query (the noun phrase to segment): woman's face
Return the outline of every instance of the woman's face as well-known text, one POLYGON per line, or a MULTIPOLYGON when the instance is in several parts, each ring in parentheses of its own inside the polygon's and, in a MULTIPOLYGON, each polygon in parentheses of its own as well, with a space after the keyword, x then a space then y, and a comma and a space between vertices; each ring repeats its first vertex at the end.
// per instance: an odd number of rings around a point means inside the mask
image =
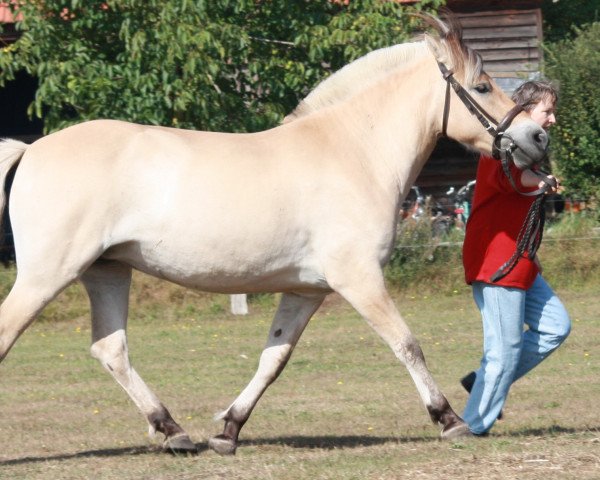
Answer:
POLYGON ((549 99, 543 99, 529 112, 532 119, 542 127, 542 128, 547 129, 551 126, 556 123, 555 112, 555 106, 553 101, 549 99))

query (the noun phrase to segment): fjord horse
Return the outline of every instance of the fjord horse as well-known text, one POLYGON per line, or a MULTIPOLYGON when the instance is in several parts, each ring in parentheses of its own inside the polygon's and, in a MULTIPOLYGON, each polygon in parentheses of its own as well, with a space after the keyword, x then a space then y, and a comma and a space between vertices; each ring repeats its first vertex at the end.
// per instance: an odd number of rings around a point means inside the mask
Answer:
POLYGON ((515 162, 522 169, 544 157, 548 141, 543 130, 523 113, 514 112, 493 141, 485 121, 503 117, 515 106, 482 69, 480 57, 462 43, 459 26, 434 20, 436 32, 424 35, 422 40, 375 51, 341 69, 316 88, 280 126, 260 133, 238 134, 190 131, 105 120, 86 122, 46 136, 31 145, 8 139, 0 145, 0 182, 4 182, 9 171, 16 168, 10 196, 9 212, 13 230, 18 274, 14 286, 0 308, 0 360, 5 357, 21 333, 30 325, 43 308, 73 281, 80 280, 90 296, 92 317, 92 354, 126 391, 154 430, 165 434, 164 448, 173 451, 195 451, 195 445, 129 363, 126 334, 129 290, 133 269, 192 288, 220 293, 283 292, 254 376, 230 406, 218 416, 224 421, 223 433, 209 440, 209 446, 221 454, 235 453, 240 431, 263 393, 283 369, 308 322, 328 294, 335 291, 348 301, 383 339, 408 370, 433 421, 441 426, 443 439, 468 434, 468 428, 450 406, 428 370, 422 350, 387 293, 382 270, 392 252, 399 208, 441 133, 484 152, 511 143, 515 162), (462 86, 476 106, 465 106, 457 85, 462 86))

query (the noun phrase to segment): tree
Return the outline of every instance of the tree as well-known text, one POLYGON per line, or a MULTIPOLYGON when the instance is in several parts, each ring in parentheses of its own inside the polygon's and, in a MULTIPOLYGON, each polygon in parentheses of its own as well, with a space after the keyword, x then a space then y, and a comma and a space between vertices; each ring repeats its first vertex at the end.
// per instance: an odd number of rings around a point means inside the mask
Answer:
POLYGON ((42 2, 23 2, 19 7, 23 18, 16 25, 23 32, 18 41, 0 51, 0 85, 22 68, 40 80, 31 114, 44 119, 46 133, 93 118, 111 118, 143 123, 196 129, 230 131, 257 131, 276 125, 314 85, 331 72, 371 50, 407 40, 417 23, 408 13, 416 9, 437 9, 443 0, 426 0, 414 8, 383 0, 354 0, 350 2, 326 0, 304 1, 258 0, 87 0, 46 0, 42 2))
POLYGON ((600 3, 596 0, 543 0, 542 5, 542 12, 544 23, 544 37, 546 41, 553 42, 572 37, 574 31, 573 26, 578 28, 595 21, 600 21, 600 3))
POLYGON ((546 46, 545 72, 549 78, 557 80, 560 88, 557 125, 553 127, 551 144, 554 162, 568 192, 581 195, 585 198, 600 198, 600 119, 600 26, 598 22, 575 30, 575 38, 567 39, 546 46))

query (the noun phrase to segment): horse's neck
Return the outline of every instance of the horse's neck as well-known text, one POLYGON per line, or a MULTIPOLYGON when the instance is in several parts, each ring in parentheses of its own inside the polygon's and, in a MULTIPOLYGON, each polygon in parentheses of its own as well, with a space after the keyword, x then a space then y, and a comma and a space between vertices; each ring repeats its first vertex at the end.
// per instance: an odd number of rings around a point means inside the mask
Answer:
POLYGON ((368 169, 377 183, 386 189, 397 199, 404 197, 412 185, 435 146, 439 132, 443 107, 443 86, 437 77, 431 77, 437 73, 431 67, 436 65, 428 58, 423 58, 412 63, 409 68, 394 74, 336 108, 332 109, 330 114, 329 125, 335 128, 341 142, 348 142, 347 146, 358 154, 363 168, 368 169))

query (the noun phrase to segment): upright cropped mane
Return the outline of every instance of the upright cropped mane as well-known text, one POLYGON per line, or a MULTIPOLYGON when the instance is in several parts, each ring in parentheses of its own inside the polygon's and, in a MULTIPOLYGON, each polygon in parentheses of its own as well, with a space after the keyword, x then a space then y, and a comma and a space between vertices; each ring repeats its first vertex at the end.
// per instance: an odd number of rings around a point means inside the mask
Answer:
POLYGON ((385 76, 395 69, 411 60, 427 54, 427 49, 424 42, 401 44, 373 51, 342 68, 324 80, 305 98, 299 104, 293 112, 284 118, 284 124, 323 108, 332 105, 349 97, 385 76))
POLYGON ((439 61, 444 63, 458 75, 462 75, 467 85, 472 85, 482 72, 482 61, 479 54, 464 44, 462 37, 462 29, 455 17, 449 16, 446 22, 428 15, 420 15, 428 25, 434 28, 435 33, 423 33, 421 41, 402 44, 376 50, 347 65, 324 80, 284 119, 283 123, 287 123, 321 109, 335 104, 348 98, 389 74, 394 70, 415 59, 430 53, 439 61))
POLYGON ((478 52, 472 49, 464 43, 462 36, 462 28, 457 18, 448 11, 444 11, 445 21, 430 15, 419 15, 425 22, 435 30, 435 34, 425 33, 424 37, 437 61, 442 62, 459 77, 462 77, 466 85, 473 85, 482 74, 483 64, 481 57, 478 52))

